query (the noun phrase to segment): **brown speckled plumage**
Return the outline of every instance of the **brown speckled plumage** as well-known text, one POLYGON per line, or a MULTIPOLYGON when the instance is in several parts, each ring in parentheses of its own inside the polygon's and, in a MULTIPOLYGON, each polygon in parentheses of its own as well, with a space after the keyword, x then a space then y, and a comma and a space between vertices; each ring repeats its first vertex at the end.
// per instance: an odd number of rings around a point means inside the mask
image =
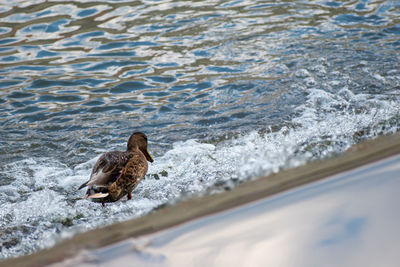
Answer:
POLYGON ((148 169, 148 165, 147 161, 154 162, 147 150, 147 137, 142 133, 136 132, 129 138, 126 152, 118 151, 107 152, 100 157, 94 166, 89 180, 78 188, 80 189, 89 185, 85 198, 91 198, 94 194, 99 192, 103 193, 105 197, 96 198, 96 201, 103 202, 113 202, 118 200, 127 194, 129 200, 131 197, 131 192, 144 177, 148 169))
POLYGON ((132 192, 132 191, 143 178, 147 172, 148 166, 147 161, 144 155, 139 151, 135 152, 132 152, 130 160, 126 164, 122 170, 121 174, 117 180, 112 185, 108 187, 108 191, 109 195, 105 199, 106 202, 111 201, 116 201, 122 197, 132 192))

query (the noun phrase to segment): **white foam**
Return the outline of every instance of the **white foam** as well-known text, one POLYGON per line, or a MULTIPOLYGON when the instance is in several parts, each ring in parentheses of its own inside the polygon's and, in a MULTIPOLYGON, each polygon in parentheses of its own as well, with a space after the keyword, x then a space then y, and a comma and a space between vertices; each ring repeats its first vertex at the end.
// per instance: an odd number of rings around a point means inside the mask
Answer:
POLYGON ((376 73, 374 74, 373 75, 373 76, 375 79, 384 83, 386 82, 386 79, 384 77, 377 73, 376 73))

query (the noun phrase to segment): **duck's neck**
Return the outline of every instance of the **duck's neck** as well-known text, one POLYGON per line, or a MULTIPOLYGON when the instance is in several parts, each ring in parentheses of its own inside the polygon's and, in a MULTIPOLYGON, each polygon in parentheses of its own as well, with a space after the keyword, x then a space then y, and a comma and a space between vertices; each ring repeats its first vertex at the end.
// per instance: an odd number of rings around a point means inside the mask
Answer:
POLYGON ((136 145, 132 145, 134 146, 128 146, 127 148, 127 152, 132 152, 140 150, 138 149, 140 148, 136 145))

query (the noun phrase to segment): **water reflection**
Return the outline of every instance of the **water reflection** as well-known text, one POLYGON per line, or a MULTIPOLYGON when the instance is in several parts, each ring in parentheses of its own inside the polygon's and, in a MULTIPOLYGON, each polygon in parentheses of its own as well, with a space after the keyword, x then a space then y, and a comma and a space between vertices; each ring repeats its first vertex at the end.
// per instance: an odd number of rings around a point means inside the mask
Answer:
MULTIPOLYGON (((82 105, 91 106, 98 103, 95 109, 83 110, 96 121, 99 112, 121 111, 126 118, 139 116, 145 120, 159 118, 146 128, 162 132, 161 121, 167 122, 168 128, 177 123, 187 132, 188 138, 225 135, 224 129, 228 128, 233 132, 264 129, 271 124, 278 127, 291 121, 293 107, 304 102, 307 88, 322 87, 326 90, 326 76, 336 72, 345 74, 327 77, 343 86, 347 80, 356 82, 364 92, 374 85, 375 89, 386 92, 394 89, 398 82, 396 66, 382 66, 380 62, 398 62, 395 51, 398 44, 399 31, 396 21, 399 6, 392 1, 332 2, 326 1, 300 2, 217 1, 202 3, 187 1, 106 1, 53 2, 49 1, 22 1, 14 5, 1 6, 0 27, 1 97, 16 110, 8 121, 15 127, 20 122, 32 122, 24 110, 18 111, 8 93, 16 91, 32 94, 23 104, 48 106, 52 103, 53 108, 33 111, 35 119, 42 121, 42 125, 50 123, 48 114, 58 109, 58 116, 68 116, 68 108, 80 114, 82 105), (76 97, 74 101, 41 97, 41 92, 56 93, 66 87, 75 87, 65 98, 76 97), (114 100, 114 93, 133 101, 140 101, 131 108, 122 108, 114 100), (229 94, 230 101, 221 107, 213 95, 223 88, 230 88, 222 94, 229 94), (257 91, 245 91, 241 94, 231 94, 237 85, 245 87, 258 87, 257 91), (362 59, 374 68, 359 71, 358 64, 362 59), (308 75, 291 75, 299 69, 308 69, 308 75), (271 115, 271 101, 282 116, 271 115), (187 119, 187 108, 198 118, 187 119), (185 94, 177 93, 176 88, 184 88, 185 94), (217 125, 211 132, 207 128, 217 125), (63 102, 70 102, 67 108, 63 102)), ((104 128, 113 121, 102 118, 95 123, 104 128)), ((139 124, 132 123, 122 130, 127 133, 139 124)), ((72 123, 62 122, 59 127, 68 128, 72 123)), ((82 135, 91 137, 90 133, 83 131, 82 135)), ((357 90, 358 86, 352 86, 351 90, 357 90)), ((9 117, 5 111, 3 118, 9 117)), ((166 136, 173 140, 173 135, 166 136)))
POLYGON ((174 228, 136 240, 127 241, 102 249, 90 252, 88 257, 97 260, 83 260, 86 264, 96 263, 99 267, 117 263, 124 264, 128 262, 141 265, 160 266, 383 266, 396 266, 400 259, 398 253, 398 243, 400 215, 398 208, 400 179, 398 175, 400 171, 400 155, 392 158, 353 170, 270 198, 178 226, 174 228))

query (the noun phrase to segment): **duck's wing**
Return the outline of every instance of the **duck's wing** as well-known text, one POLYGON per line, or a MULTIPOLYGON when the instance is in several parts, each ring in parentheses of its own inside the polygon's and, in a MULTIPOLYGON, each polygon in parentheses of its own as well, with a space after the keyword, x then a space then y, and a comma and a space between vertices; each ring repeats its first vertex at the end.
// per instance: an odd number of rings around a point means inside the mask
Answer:
POLYGON ((130 153, 118 151, 111 151, 113 152, 108 152, 104 154, 99 158, 94 166, 89 180, 80 186, 79 189, 83 188, 83 187, 91 185, 102 186, 106 186, 110 183, 114 182, 118 175, 120 173, 131 157, 130 153))
POLYGON ((121 171, 121 174, 117 180, 113 184, 108 187, 109 196, 104 200, 109 201, 116 201, 125 195, 132 192, 132 191, 137 185, 144 177, 148 169, 148 164, 146 159, 144 155, 139 151, 135 152, 132 152, 130 158, 121 171))

